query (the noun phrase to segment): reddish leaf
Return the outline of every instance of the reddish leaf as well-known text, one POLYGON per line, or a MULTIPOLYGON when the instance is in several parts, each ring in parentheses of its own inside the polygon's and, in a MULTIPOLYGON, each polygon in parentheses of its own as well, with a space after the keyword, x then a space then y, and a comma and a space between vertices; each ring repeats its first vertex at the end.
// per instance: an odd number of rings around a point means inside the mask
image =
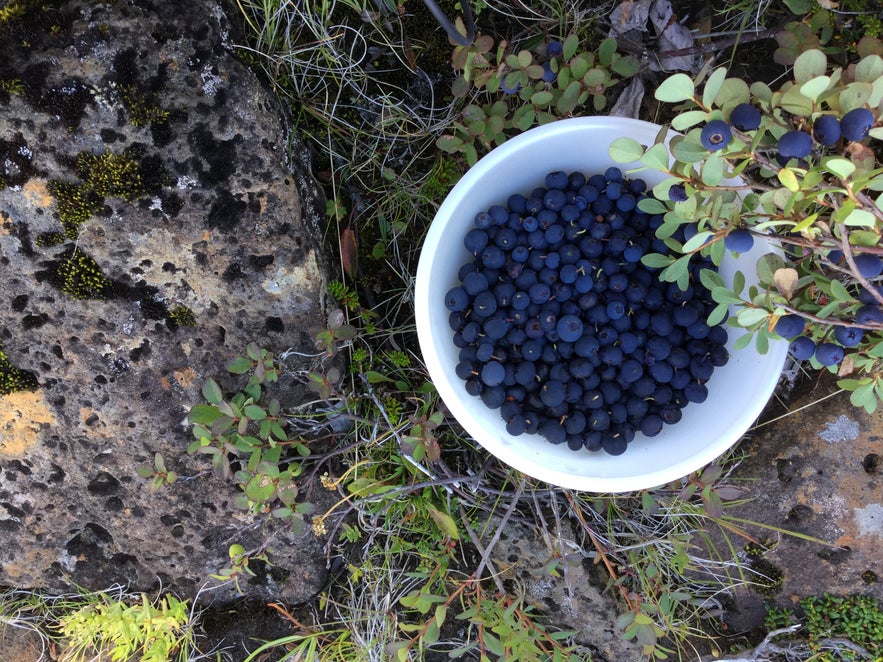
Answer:
POLYGON ((358 249, 356 236, 354 231, 351 227, 347 227, 341 232, 340 239, 340 250, 342 266, 344 271, 350 278, 355 279, 358 271, 358 249))

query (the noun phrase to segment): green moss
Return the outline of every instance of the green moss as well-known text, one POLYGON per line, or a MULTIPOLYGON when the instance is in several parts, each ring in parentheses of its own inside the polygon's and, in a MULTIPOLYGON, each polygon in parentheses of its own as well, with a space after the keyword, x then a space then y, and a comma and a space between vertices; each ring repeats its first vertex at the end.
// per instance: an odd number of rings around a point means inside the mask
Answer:
POLYGON ((145 192, 137 160, 127 151, 120 153, 106 152, 99 154, 88 152, 81 152, 77 155, 75 169, 81 181, 78 183, 53 180, 48 183, 48 190, 57 201, 59 217, 67 237, 74 240, 78 237, 82 225, 103 208, 106 197, 115 196, 123 199, 131 203, 143 196, 145 192))
POLYGON ((36 379, 32 373, 19 369, 12 365, 7 356, 0 346, 0 396, 7 395, 11 393, 19 391, 34 390, 38 388, 38 384, 36 379))
POLYGON ((168 320, 170 328, 185 327, 191 327, 196 325, 196 317, 192 310, 185 306, 180 304, 175 304, 170 310, 168 316, 168 320))
POLYGON ((147 125, 153 123, 162 124, 167 121, 170 113, 152 100, 139 94, 135 86, 128 85, 121 88, 121 99, 129 114, 129 120, 132 125, 138 127, 147 125))
POLYGON ((35 246, 43 248, 55 246, 64 243, 66 237, 63 233, 57 232, 45 232, 38 234, 34 241, 35 246))
POLYGON ((0 8, 0 25, 2 25, 25 14, 30 7, 36 3, 23 0, 13 0, 0 8))
POLYGON ((24 85, 20 79, 0 79, 0 91, 2 91, 17 95, 20 95, 24 93, 24 85))
POLYGON ((78 299, 103 299, 107 294, 111 283, 106 277, 96 261, 85 253, 75 250, 59 263, 55 274, 61 290, 73 298, 78 299))

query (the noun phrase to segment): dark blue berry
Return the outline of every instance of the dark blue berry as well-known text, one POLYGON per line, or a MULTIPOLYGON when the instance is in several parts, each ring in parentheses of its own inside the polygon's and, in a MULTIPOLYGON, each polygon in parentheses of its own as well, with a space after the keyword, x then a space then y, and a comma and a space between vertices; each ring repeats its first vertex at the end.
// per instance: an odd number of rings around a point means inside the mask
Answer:
POLYGON ((815 356, 816 360, 823 366, 831 366, 839 364, 844 359, 844 350, 842 346, 833 343, 823 342, 816 347, 815 356))
POLYGON ((701 131, 700 140, 703 146, 710 151, 717 151, 725 148, 732 138, 732 133, 728 123, 722 120, 712 120, 705 125, 701 131))
POLYGON ((862 325, 873 324, 879 324, 883 323, 883 309, 881 309, 879 305, 863 305, 855 312, 855 322, 862 325))
POLYGON ((860 344, 864 338, 864 330, 854 327, 836 326, 834 330, 834 337, 843 347, 854 347, 860 344))
POLYGON ((776 322, 774 330, 780 337, 788 339, 801 335, 805 326, 805 322, 804 318, 796 314, 788 314, 780 317, 776 322))
POLYGON ((753 246, 754 240, 750 231, 742 228, 738 228, 729 232, 726 236, 724 240, 725 247, 729 250, 740 253, 748 252, 753 246))
POLYGON ((813 135, 815 139, 819 144, 827 146, 834 145, 840 140, 842 133, 840 120, 836 117, 832 115, 822 115, 815 120, 813 124, 813 135))
POLYGON ((757 129, 760 125, 761 121, 761 113, 754 105, 747 103, 739 103, 732 111, 730 117, 730 121, 734 127, 742 131, 749 131, 757 129))
POLYGON ((542 64, 543 71, 542 80, 545 82, 550 83, 555 81, 557 77, 557 73, 553 71, 550 62, 546 62, 542 64))
POLYGON ((670 201, 677 202, 681 202, 686 201, 688 197, 686 191, 684 184, 674 184, 669 188, 668 195, 670 201))
POLYGON ((807 157, 810 153, 812 149, 812 139, 809 134, 803 131, 790 131, 781 136, 778 141, 777 146, 778 155, 784 159, 802 159, 807 157))
POLYGON ((808 338, 805 336, 801 336, 791 341, 791 354, 799 361, 808 361, 816 352, 816 345, 812 340, 812 338, 808 338))
POLYGON ((448 290, 445 296, 445 305, 448 310, 453 311, 461 311, 467 308, 469 304, 469 296, 462 286, 458 286, 448 290))
POLYGON ((561 41, 555 40, 551 40, 546 46, 545 52, 548 57, 551 57, 563 54, 563 45, 561 41))
POLYGON ((576 342, 583 334, 584 327, 582 322, 578 316, 570 314, 561 316, 558 320, 556 327, 557 332, 560 339, 565 342, 576 342))
POLYGON ((845 113, 841 120, 841 125, 843 137, 847 140, 852 141, 858 141, 864 139, 874 125, 874 116, 872 112, 866 108, 856 108, 845 113))
POLYGON ((855 265, 861 275, 865 278, 873 278, 880 275, 883 270, 883 260, 878 256, 873 254, 863 253, 854 256, 855 265))

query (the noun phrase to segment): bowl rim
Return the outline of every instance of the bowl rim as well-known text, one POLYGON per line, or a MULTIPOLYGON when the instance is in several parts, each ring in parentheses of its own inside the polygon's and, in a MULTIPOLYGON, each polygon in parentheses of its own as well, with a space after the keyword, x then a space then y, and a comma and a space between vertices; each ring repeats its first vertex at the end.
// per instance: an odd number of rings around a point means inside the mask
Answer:
MULTIPOLYGON (((445 234, 450 216, 462 203, 469 191, 491 173, 498 163, 549 139, 561 139, 568 134, 596 134, 607 140, 606 150, 613 139, 622 136, 632 137, 644 144, 653 144, 663 127, 643 120, 603 116, 594 116, 561 120, 531 129, 510 139, 487 154, 463 175, 440 206, 426 235, 418 264, 415 286, 415 314, 419 345, 431 379, 448 410, 472 438, 501 461, 530 476, 565 488, 595 492, 626 492, 658 486, 681 478, 707 465, 737 443, 764 408, 775 387, 787 354, 787 341, 772 342, 765 357, 764 382, 752 390, 757 406, 740 417, 739 430, 728 430, 720 439, 697 450, 690 459, 667 466, 649 467, 641 473, 630 476, 578 475, 534 461, 501 442, 499 434, 489 434, 470 412, 465 399, 473 396, 454 390, 463 383, 453 374, 453 366, 444 366, 435 347, 442 335, 448 343, 452 334, 449 328, 439 329, 430 320, 431 292, 429 276, 435 265, 435 246, 442 241, 451 241, 445 234)), ((640 163, 622 164, 610 160, 609 164, 626 172, 640 163)), ((730 344, 745 330, 729 327, 730 344)), ((664 142, 678 134, 669 130, 664 142)), ((758 255, 768 252, 772 245, 768 244, 758 255)), ((628 458, 631 450, 621 457, 628 458)))

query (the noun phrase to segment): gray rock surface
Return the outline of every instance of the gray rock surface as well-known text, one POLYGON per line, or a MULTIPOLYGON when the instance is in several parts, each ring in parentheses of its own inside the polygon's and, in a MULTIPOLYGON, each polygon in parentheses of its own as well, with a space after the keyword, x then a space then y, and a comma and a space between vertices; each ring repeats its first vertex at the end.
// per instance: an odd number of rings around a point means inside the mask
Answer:
MULTIPOLYGON (((208 376, 233 384, 222 368, 252 340, 272 350, 314 352, 313 335, 323 324, 324 275, 318 247, 319 195, 302 164, 288 161, 289 133, 276 100, 228 50, 226 17, 214 3, 80 1, 39 4, 31 13, 6 23, 0 38, 0 340, 0 584, 69 590, 69 576, 86 588, 103 588, 116 581, 144 591, 160 583, 191 595, 211 573, 228 564, 227 548, 236 541, 251 549, 273 532, 233 505, 236 487, 207 475, 178 483, 154 495, 134 469, 160 452, 181 476, 196 476, 201 468, 185 454, 191 437, 182 422, 208 376), (39 388, 9 393, 10 379, 20 379, 39 388)), ((296 602, 314 594, 324 581, 324 559, 317 539, 281 531, 273 541, 273 567, 261 569, 246 590, 296 602)), ((296 383, 288 396, 295 401, 306 392, 296 383)))

